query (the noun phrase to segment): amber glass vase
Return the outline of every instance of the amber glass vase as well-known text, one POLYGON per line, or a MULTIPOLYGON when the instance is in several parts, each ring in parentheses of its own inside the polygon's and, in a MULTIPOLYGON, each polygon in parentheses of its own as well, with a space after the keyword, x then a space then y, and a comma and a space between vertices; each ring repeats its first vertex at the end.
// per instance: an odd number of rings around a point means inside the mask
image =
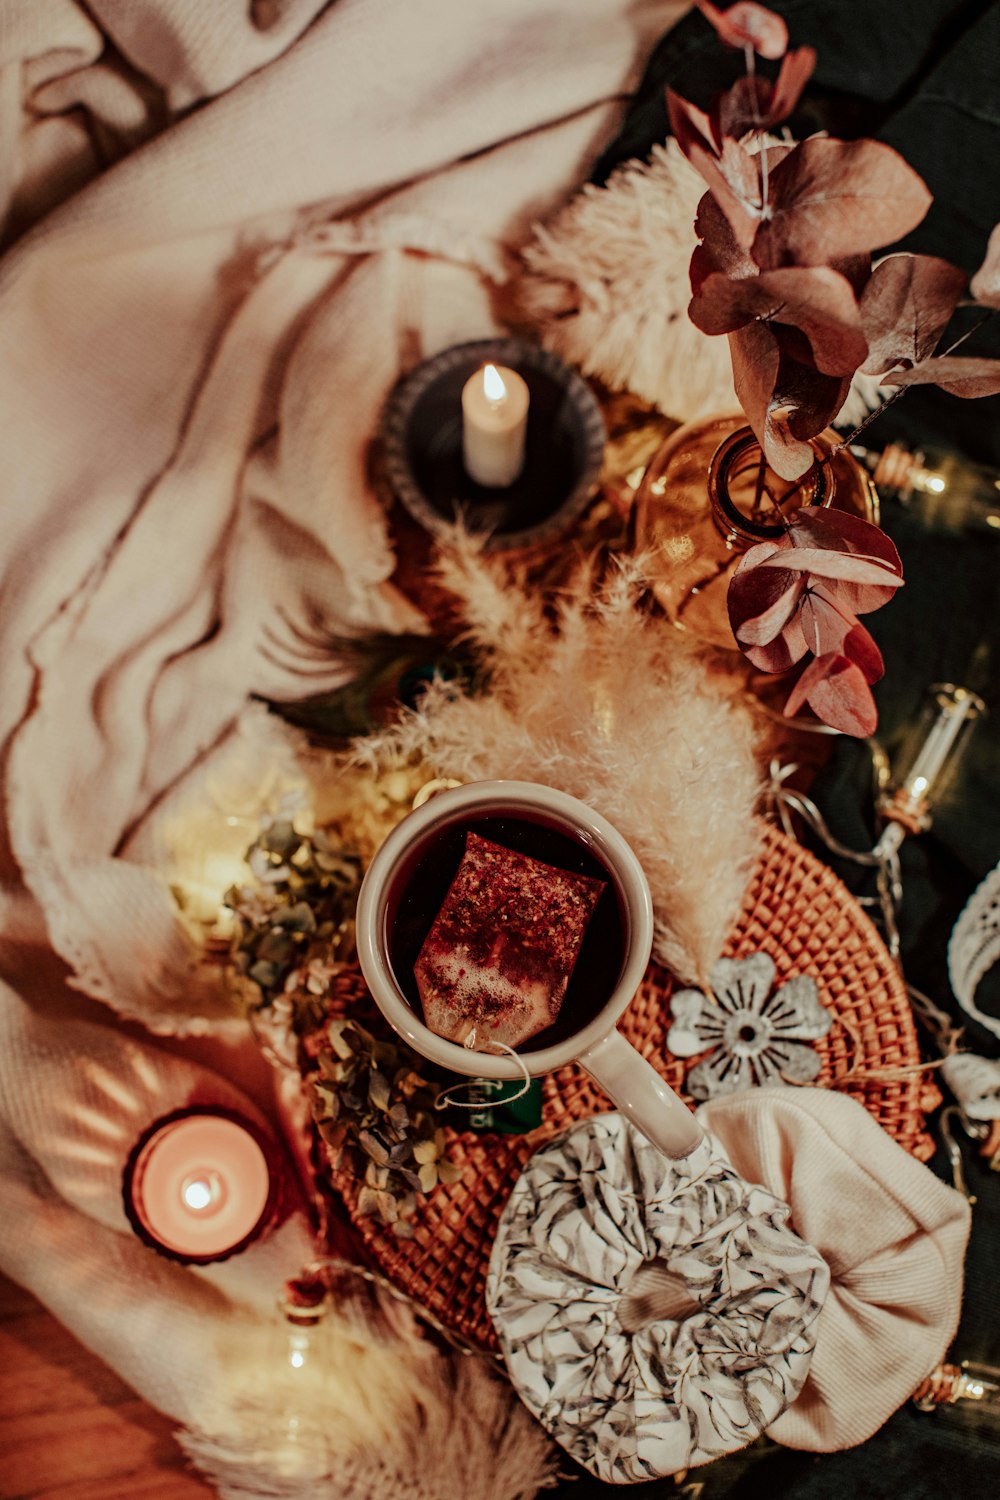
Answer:
POLYGON ((834 452, 838 437, 831 430, 810 441, 817 461, 801 481, 784 481, 762 462, 760 446, 741 414, 729 414, 685 425, 671 434, 651 459, 636 492, 633 515, 635 548, 648 555, 653 594, 670 620, 708 643, 736 650, 727 612, 728 581, 742 554, 751 546, 782 535, 783 517, 804 506, 830 506, 878 523, 878 495, 870 476, 845 448, 834 452))

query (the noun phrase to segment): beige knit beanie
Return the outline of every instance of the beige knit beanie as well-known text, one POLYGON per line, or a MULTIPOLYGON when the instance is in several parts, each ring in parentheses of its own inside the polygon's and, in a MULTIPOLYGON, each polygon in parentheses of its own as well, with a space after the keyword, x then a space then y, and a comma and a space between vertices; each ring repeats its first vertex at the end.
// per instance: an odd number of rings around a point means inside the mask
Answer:
POLYGON ((768 1429, 770 1437, 790 1447, 819 1451, 842 1450, 867 1440, 908 1397, 944 1355, 954 1335, 961 1307, 964 1256, 971 1213, 966 1200, 898 1146, 860 1104, 841 1094, 819 1088, 767 1088, 719 1099, 700 1108, 697 1116, 720 1143, 737 1172, 791 1205, 791 1227, 828 1262, 831 1288, 819 1316, 814 1357, 801 1395, 768 1429))

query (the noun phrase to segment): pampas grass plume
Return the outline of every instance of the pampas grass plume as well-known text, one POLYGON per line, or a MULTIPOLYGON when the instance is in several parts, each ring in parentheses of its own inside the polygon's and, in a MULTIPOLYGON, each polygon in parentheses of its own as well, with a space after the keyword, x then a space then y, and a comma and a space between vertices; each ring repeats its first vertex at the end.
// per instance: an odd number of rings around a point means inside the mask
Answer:
POLYGON ((543 597, 509 580, 500 564, 483 557, 467 539, 449 551, 441 565, 442 582, 459 599, 471 642, 484 667, 488 689, 477 696, 463 696, 439 681, 397 725, 354 744, 360 762, 377 768, 416 758, 441 776, 467 781, 502 778, 542 782, 572 794, 604 814, 631 843, 649 878, 656 918, 655 955, 685 982, 704 984, 740 906, 759 843, 754 811, 760 789, 750 714, 706 669, 705 659, 680 632, 637 607, 645 584, 640 560, 616 564, 599 588, 585 564, 550 610, 543 597))

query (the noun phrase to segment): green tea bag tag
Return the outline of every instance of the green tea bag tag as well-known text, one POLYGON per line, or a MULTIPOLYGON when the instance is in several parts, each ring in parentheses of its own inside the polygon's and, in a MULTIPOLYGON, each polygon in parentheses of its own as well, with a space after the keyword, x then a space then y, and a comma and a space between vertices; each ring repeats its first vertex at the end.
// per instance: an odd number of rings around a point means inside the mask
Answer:
POLYGON ((469 1129, 477 1133, 527 1134, 542 1123, 542 1088, 540 1079, 532 1079, 528 1088, 520 1097, 507 1104, 502 1101, 517 1086, 503 1080, 475 1079, 469 1081, 467 1101, 481 1106, 475 1109, 462 1109, 460 1120, 454 1120, 455 1129, 469 1129))

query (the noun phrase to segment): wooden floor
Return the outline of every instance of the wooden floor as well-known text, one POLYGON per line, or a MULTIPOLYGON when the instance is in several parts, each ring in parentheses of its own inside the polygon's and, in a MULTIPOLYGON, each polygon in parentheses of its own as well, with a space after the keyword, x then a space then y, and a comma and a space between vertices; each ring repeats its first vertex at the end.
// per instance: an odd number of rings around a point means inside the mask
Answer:
POLYGON ((186 1469, 183 1457, 171 1435, 174 1424, 150 1408, 89 1352, 27 1293, 0 1276, 0 1496, 5 1500, 211 1500, 216 1493, 186 1469))

